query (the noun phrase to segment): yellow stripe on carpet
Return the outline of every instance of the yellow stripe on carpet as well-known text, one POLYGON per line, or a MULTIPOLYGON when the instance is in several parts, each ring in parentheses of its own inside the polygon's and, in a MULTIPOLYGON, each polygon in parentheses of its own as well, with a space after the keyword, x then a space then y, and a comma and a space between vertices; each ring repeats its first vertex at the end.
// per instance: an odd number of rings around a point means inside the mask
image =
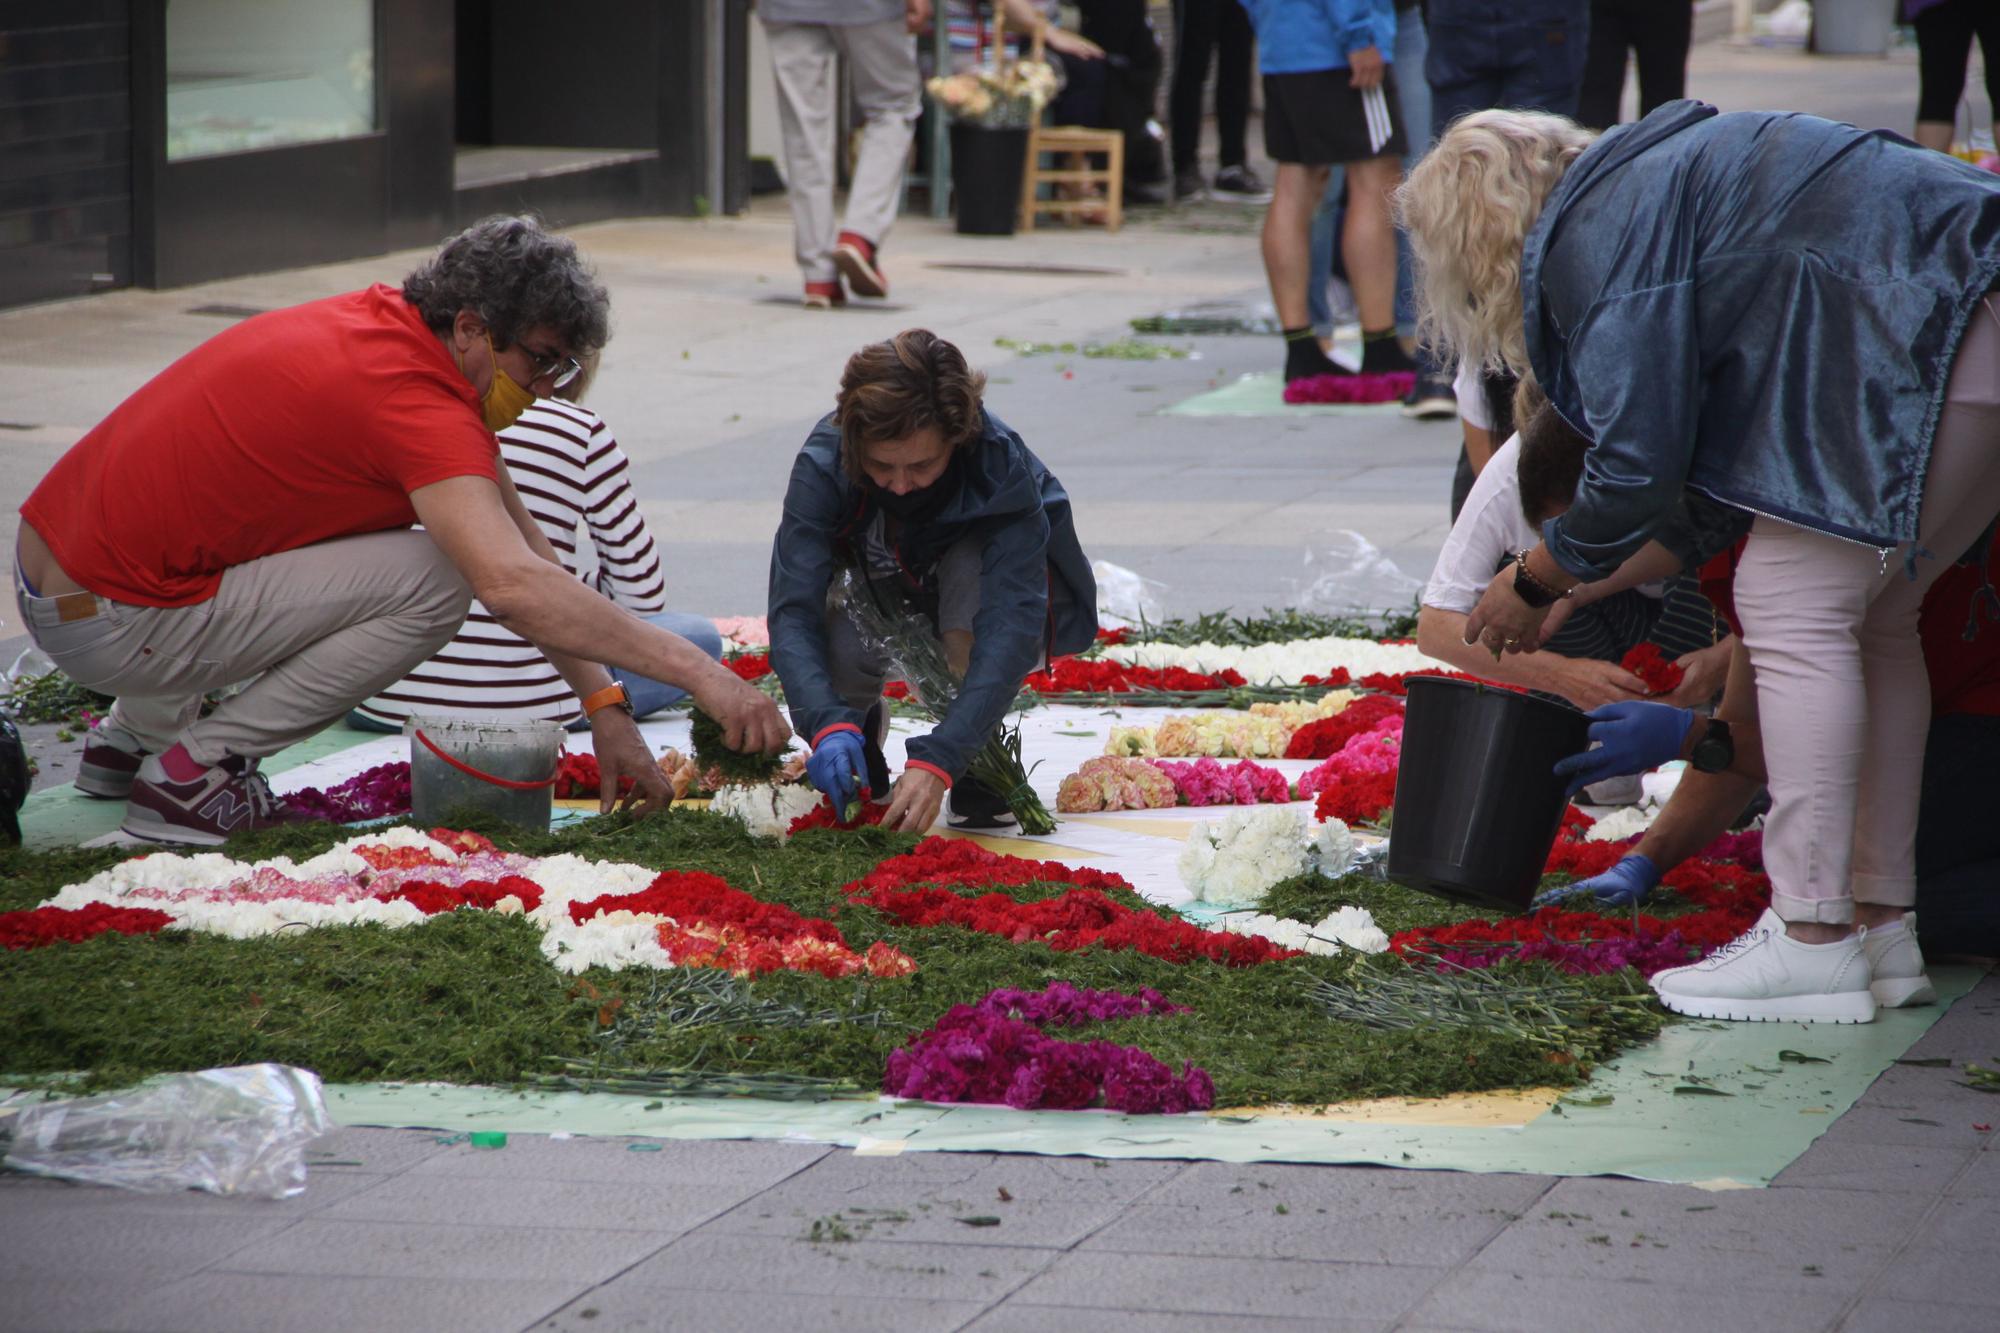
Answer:
POLYGON ((1548 1111, 1564 1092, 1555 1088, 1534 1088, 1459 1094, 1438 1098, 1393 1098, 1331 1104, 1319 1107, 1289 1105, 1220 1109, 1210 1113, 1218 1117, 1297 1120, 1318 1123, 1334 1122, 1467 1128, 1523 1127, 1548 1111))

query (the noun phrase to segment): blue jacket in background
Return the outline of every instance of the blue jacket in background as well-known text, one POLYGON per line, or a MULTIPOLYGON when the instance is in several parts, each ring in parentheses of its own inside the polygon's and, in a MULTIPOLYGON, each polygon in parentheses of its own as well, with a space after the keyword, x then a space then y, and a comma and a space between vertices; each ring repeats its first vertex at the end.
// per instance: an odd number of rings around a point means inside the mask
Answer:
POLYGON ((1392 59, 1396 29, 1395 0, 1241 0, 1256 30, 1259 68, 1266 75, 1348 68, 1349 52, 1375 46, 1387 62, 1392 59))
POLYGON ((2000 178, 1887 133, 1788 113, 1729 113, 1683 99, 1605 134, 1570 166, 1526 239, 1521 270, 1527 350, 1536 375, 1561 416, 1593 440, 1573 507, 1543 526, 1553 558, 1576 577, 1602 579, 1645 541, 1687 486, 1727 504, 1884 549, 1916 540, 1925 476, 1945 390, 1968 317, 2000 277, 2000 178))
MULTIPOLYGON (((908 570, 932 570, 945 551, 969 533, 985 539, 979 598, 967 678, 946 718, 930 734, 909 739, 906 753, 957 778, 1015 701, 1025 675, 1041 666, 1046 655, 1081 652, 1096 640, 1095 580, 1076 534, 1069 501, 1061 484, 1006 425, 988 410, 981 437, 962 452, 960 488, 934 518, 904 527, 897 541, 900 560, 908 570)), ((842 466, 840 428, 831 413, 816 425, 795 460, 773 549, 769 586, 770 657, 796 728, 810 738, 841 722, 859 726, 863 716, 843 703, 832 684, 824 624, 827 594, 838 569, 861 565, 860 541, 875 515, 869 489, 848 477, 842 466)))

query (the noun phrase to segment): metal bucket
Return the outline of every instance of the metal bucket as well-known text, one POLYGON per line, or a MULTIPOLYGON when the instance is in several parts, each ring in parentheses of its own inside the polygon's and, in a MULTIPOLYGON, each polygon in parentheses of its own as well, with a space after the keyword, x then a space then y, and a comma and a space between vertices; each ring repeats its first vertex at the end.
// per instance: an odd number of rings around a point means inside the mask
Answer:
POLYGON ((404 727, 411 740, 411 789, 413 818, 430 826, 445 823, 454 812, 473 809, 524 829, 547 832, 552 816, 553 787, 563 747, 564 729, 555 722, 412 716, 404 727))

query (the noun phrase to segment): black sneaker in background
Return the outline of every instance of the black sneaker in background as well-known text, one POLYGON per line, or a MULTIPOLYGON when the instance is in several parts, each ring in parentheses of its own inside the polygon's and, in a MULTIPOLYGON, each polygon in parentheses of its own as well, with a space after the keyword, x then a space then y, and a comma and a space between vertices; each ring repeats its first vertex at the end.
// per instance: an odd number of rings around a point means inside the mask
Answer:
POLYGON ((1191 202, 1202 197, 1206 191, 1205 182, 1198 168, 1189 168, 1176 171, 1174 177, 1174 194, 1176 202, 1191 202))
POLYGON ((1249 204, 1265 204, 1272 199, 1272 190, 1248 165, 1224 166, 1214 177, 1211 196, 1219 201, 1249 204))
POLYGON ((947 822, 950 827, 965 829, 997 829, 1014 827, 1018 822, 1003 798, 987 785, 967 773, 958 780, 950 790, 947 822))
POLYGON ((1420 373, 1409 394, 1403 400, 1402 413, 1407 417, 1426 420, 1452 418, 1458 416, 1458 407, 1451 376, 1436 372, 1420 373))

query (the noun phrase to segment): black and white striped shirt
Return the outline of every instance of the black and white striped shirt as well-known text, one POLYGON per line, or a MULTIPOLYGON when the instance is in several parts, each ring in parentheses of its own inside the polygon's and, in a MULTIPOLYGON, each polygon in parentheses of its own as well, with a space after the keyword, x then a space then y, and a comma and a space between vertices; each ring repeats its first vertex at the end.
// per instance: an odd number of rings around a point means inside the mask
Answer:
MULTIPOLYGON (((630 485, 628 459, 601 418, 574 403, 541 398, 498 437, 503 458, 523 502, 569 569, 629 612, 645 615, 665 610, 665 588, 659 555, 630 485)), ((476 599, 461 629, 450 643, 399 681, 357 706, 359 713, 399 729, 410 714, 531 718, 567 722, 580 715, 580 702, 537 648, 499 624, 476 599)))

